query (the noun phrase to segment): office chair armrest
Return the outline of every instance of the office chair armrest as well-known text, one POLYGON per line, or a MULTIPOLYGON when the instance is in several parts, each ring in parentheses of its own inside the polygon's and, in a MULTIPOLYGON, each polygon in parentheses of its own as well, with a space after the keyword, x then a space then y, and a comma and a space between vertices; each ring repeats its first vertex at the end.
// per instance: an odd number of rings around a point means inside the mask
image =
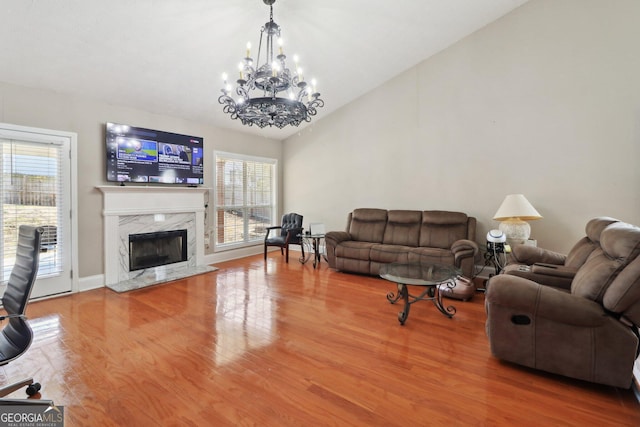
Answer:
POLYGON ((23 314, 11 314, 9 315, 1 315, 0 317, 0 321, 2 321, 6 319, 15 318, 21 318, 26 319, 27 317, 23 314))

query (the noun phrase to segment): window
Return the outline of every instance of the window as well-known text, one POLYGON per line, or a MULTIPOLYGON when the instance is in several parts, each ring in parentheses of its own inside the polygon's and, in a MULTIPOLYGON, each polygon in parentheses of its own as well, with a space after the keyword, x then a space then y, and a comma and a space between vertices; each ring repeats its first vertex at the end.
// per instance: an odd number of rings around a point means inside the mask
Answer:
POLYGON ((277 161, 273 159, 243 156, 236 154, 220 152, 215 152, 214 213, 215 245, 216 249, 227 249, 254 244, 263 241, 267 226, 271 226, 276 211, 275 207, 276 199, 276 167, 277 161))
POLYGON ((14 262, 19 225, 26 224, 44 227, 44 232, 42 238, 39 270, 38 275, 58 274, 62 271, 63 246, 58 244, 61 237, 58 232, 61 223, 59 203, 62 198, 60 162, 63 151, 60 145, 0 139, 0 149, 2 181, 0 185, 0 219, 3 239, 1 244, 0 259, 2 263, 0 274, 0 283, 8 280, 14 262))

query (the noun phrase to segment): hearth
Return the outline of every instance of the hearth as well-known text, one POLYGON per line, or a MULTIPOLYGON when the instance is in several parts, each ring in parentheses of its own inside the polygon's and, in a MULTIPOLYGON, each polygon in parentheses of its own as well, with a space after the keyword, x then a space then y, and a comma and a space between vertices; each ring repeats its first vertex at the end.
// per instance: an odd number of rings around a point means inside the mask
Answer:
POLYGON ((181 262, 187 261, 187 229, 177 230, 133 234, 129 234, 129 271, 133 271, 181 262))

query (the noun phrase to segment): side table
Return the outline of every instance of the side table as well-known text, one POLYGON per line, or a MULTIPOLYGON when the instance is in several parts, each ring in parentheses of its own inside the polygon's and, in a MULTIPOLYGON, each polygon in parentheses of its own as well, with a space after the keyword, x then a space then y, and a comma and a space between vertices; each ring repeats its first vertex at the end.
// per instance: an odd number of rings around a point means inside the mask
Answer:
POLYGON ((302 234, 298 235, 303 239, 303 244, 307 246, 308 250, 308 255, 300 257, 300 262, 304 264, 308 261, 311 256, 313 256, 313 264, 314 270, 319 264, 321 260, 320 245, 321 239, 325 238, 325 234, 302 234))

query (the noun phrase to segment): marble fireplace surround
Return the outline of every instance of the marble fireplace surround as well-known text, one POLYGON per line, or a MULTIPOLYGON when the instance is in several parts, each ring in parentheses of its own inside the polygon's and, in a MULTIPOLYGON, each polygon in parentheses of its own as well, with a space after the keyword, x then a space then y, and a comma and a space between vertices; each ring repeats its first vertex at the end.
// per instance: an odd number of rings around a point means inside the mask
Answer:
POLYGON ((127 291, 215 270, 215 268, 204 265, 205 199, 206 188, 171 187, 121 186, 116 185, 97 187, 103 194, 105 285, 118 292, 127 291), (187 229, 187 261, 129 272, 129 234, 177 230, 187 229))

